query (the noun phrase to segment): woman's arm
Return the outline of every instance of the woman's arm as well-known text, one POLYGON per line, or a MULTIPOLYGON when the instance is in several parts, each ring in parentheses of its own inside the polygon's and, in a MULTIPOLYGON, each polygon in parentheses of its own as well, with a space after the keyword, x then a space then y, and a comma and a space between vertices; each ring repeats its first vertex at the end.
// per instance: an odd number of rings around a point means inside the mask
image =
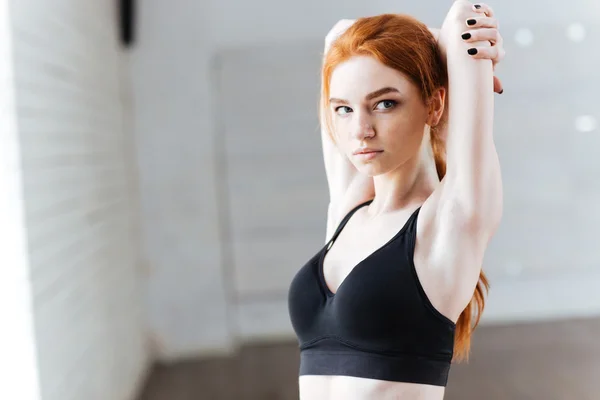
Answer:
MULTIPOLYGON (((489 57, 499 48, 491 45, 487 35, 496 33, 497 23, 495 19, 474 11, 473 6, 470 2, 460 0, 455 2, 441 30, 440 40, 447 59, 449 86, 447 101, 448 110, 447 137, 446 147, 447 155, 447 171, 440 197, 439 207, 453 213, 453 218, 458 217, 461 226, 472 226, 477 234, 491 235, 498 225, 502 211, 502 187, 499 161, 493 138, 494 97, 493 64, 489 57), (470 33, 472 38, 468 41, 462 38, 463 33, 470 33)), ((489 14, 493 14, 489 8, 489 14)))
MULTIPOLYGON (((353 208, 357 205, 372 198, 374 194, 373 179, 367 176, 360 174, 347 157, 339 151, 323 124, 321 124, 321 137, 325 169, 329 190, 329 199, 326 234, 326 243, 330 239, 342 218, 353 208)), ((324 54, 326 54, 333 42, 354 23, 354 20, 345 19, 339 21, 328 33, 325 40, 324 54)), ((321 110, 322 114, 327 110, 321 110)))
POLYGON ((494 94, 493 89, 493 59, 501 59, 491 53, 496 50, 503 52, 501 40, 494 46, 481 36, 491 33, 487 28, 467 25, 467 19, 484 17, 482 13, 476 12, 471 3, 459 0, 454 3, 440 32, 439 44, 446 57, 448 68, 449 88, 446 103, 448 113, 446 144, 447 172, 441 183, 423 205, 419 215, 414 255, 415 266, 419 270, 429 272, 422 284, 432 303, 453 320, 457 320, 472 298, 480 277, 485 251, 500 221, 502 210, 502 187, 499 162, 493 139, 494 94), (478 48, 478 53, 474 56, 467 53, 469 48, 478 48), (465 40, 461 35, 469 31, 473 38, 465 40))

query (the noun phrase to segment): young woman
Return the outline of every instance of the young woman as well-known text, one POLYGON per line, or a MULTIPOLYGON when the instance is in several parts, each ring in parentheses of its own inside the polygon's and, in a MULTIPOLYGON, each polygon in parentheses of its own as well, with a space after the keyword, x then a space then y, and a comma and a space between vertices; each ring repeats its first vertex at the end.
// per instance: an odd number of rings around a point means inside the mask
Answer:
POLYGON ((425 25, 409 16, 389 14, 338 23, 329 36, 322 69, 321 123, 326 171, 330 190, 326 245, 295 275, 289 290, 289 313, 300 344, 300 398, 306 400, 382 400, 387 399, 442 400, 452 360, 467 358, 471 334, 483 309, 487 281, 481 271, 484 252, 502 217, 502 194, 500 167, 493 140, 494 89, 502 93, 500 82, 493 77, 493 67, 505 55, 491 7, 457 0, 452 6, 437 38, 425 25))

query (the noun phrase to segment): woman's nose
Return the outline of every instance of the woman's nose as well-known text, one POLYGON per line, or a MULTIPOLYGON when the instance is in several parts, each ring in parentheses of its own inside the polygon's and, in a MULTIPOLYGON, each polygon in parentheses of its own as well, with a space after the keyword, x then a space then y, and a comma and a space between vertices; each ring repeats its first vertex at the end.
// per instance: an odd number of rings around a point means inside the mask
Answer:
POLYGON ((357 118, 356 124, 353 128, 353 135, 355 139, 359 140, 363 140, 374 136, 375 134, 374 128, 369 120, 365 118, 357 118))

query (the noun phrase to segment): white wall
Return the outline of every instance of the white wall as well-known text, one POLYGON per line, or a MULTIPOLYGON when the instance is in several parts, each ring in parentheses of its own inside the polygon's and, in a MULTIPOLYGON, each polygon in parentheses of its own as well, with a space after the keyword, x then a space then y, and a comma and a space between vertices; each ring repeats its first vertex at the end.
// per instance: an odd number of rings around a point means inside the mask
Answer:
MULTIPOLYGON (((242 1, 179 2, 176 9, 156 0, 140 3, 140 37, 135 56, 137 127, 145 221, 146 253, 149 270, 148 301, 152 328, 161 357, 166 359, 229 348, 239 338, 244 340, 291 336, 285 296, 288 280, 323 240, 326 195, 316 125, 316 102, 318 59, 325 33, 339 19, 390 12, 410 13, 433 27, 442 23, 449 1, 399 2, 394 0, 281 2, 272 0, 242 1)), ((582 135, 572 124, 580 114, 596 114, 593 91, 594 63, 586 49, 598 37, 597 22, 600 18, 600 5, 590 0, 578 0, 575 6, 556 1, 525 3, 514 0, 494 4, 510 56, 498 69, 507 91, 498 101, 497 137, 505 172, 507 203, 505 222, 491 248, 485 265, 494 283, 484 321, 489 322, 600 314, 600 298, 586 298, 578 288, 592 288, 600 282, 600 260, 591 241, 600 234, 596 212, 574 214, 570 211, 600 194, 591 178, 600 172, 600 164, 589 162, 591 156, 578 157, 576 152, 597 147, 598 134, 582 135), (565 36, 570 23, 583 22, 589 37, 579 45, 565 36), (529 32, 534 40, 531 47, 518 47, 529 32), (566 159, 566 165, 550 161, 566 159), (548 236, 552 230, 565 233, 548 236), (568 183, 575 178, 581 186, 568 183)))
POLYGON ((139 278, 140 266, 135 224, 137 211, 130 139, 131 132, 126 131, 131 111, 126 99, 126 71, 117 36, 115 2, 84 2, 73 0, 47 2, 17 0, 10 2, 13 41, 17 125, 22 167, 23 195, 29 257, 29 281, 31 288, 42 400, 94 399, 129 400, 138 388, 148 364, 139 278))
POLYGON ((9 18, 8 2, 1 0, 0 5, 0 222, 0 314, 4 318, 0 332, 0 353, 2 357, 0 364, 0 399, 40 400, 40 396, 31 300, 31 291, 29 280, 26 240, 26 231, 22 206, 22 184, 19 141, 15 115, 12 46, 9 18))
MULTIPOLYGON (((328 30, 341 18, 353 18, 384 13, 407 13, 432 26, 439 26, 453 1, 447 0, 407 1, 397 0, 372 0, 368 1, 354 0, 315 0, 293 1, 259 0, 249 2, 240 0, 211 0, 210 5, 210 12, 203 15, 203 24, 208 24, 210 28, 210 37, 214 48, 233 47, 270 43, 287 43, 324 38, 328 30)), ((560 0, 538 1, 503 0, 486 2, 493 7, 503 26, 506 24, 526 26, 542 24, 547 26, 554 25, 560 30, 559 24, 568 23, 575 21, 597 21, 600 16, 600 4, 593 0, 577 0, 576 5, 568 5, 560 0)))
POLYGON ((144 261, 147 272, 147 295, 148 317, 154 351, 163 360, 189 356, 202 352, 227 351, 232 344, 224 275, 222 268, 221 230, 216 180, 220 171, 214 155, 214 136, 210 106, 209 76, 211 45, 207 24, 206 3, 193 0, 178 1, 176 6, 163 0, 148 0, 139 3, 137 41, 132 52, 132 73, 135 90, 135 121, 144 235, 144 261))

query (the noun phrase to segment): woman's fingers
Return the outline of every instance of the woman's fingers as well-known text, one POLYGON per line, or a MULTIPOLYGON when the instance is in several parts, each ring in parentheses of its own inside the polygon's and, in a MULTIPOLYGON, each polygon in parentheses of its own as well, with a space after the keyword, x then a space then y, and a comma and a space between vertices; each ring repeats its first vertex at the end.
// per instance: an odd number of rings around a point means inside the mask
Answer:
POLYGON ((492 59, 494 67, 505 57, 505 51, 503 45, 503 39, 499 31, 497 19, 489 15, 493 15, 493 10, 485 4, 482 3, 472 6, 478 11, 487 16, 474 16, 466 20, 466 25, 472 28, 462 33, 462 39, 467 43, 472 43, 472 47, 467 50, 472 57, 482 59, 492 59), (482 45, 482 42, 489 42, 491 46, 482 45))
MULTIPOLYGON (((467 42, 489 41, 492 45, 491 47, 471 47, 468 51, 474 58, 487 59, 492 59, 494 67, 504 56, 503 39, 498 29, 499 27, 498 21, 494 18, 494 10, 488 5, 484 3, 477 3, 473 5, 473 10, 478 13, 485 15, 485 17, 474 17, 467 20, 467 26, 474 28, 481 28, 463 32, 462 38, 467 42)), ((493 78, 493 89, 495 93, 503 94, 504 89, 500 79, 494 75, 493 78)))
POLYGON ((493 17, 494 16, 494 12, 492 8, 488 5, 484 3, 477 3, 473 5, 473 9, 475 12, 482 13, 489 17, 493 17))
POLYGON ((499 78, 495 76, 493 78, 493 89, 495 93, 502 94, 503 92, 503 86, 499 78))
POLYGON ((503 59, 505 51, 502 47, 496 46, 488 46, 484 47, 472 47, 467 50, 468 54, 477 59, 488 59, 492 60, 494 64, 498 63, 499 61, 503 59))
POLYGON ((502 38, 499 32, 496 28, 480 28, 482 29, 477 29, 465 31, 462 35, 462 39, 466 42, 489 41, 493 45, 502 42, 502 38))
POLYGON ((498 23, 497 19, 492 17, 477 16, 475 17, 471 17, 466 20, 466 25, 471 28, 498 28, 498 23))

